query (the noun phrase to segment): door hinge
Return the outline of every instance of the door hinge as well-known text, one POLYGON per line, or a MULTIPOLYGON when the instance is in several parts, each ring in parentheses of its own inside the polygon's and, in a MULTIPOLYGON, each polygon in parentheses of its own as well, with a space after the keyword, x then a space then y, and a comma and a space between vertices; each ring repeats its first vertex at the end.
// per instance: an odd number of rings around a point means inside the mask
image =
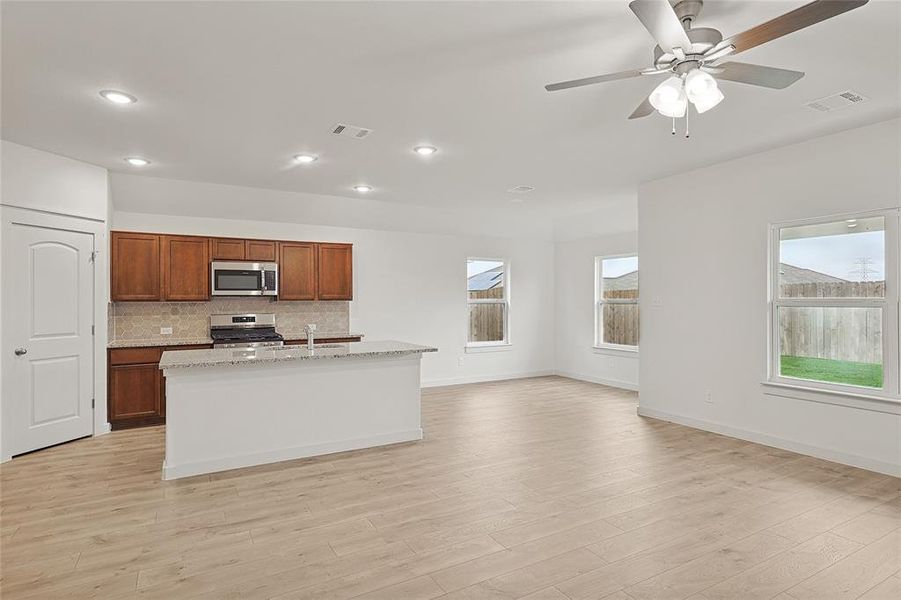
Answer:
POLYGON ((91 333, 93 337, 95 334, 95 325, 92 325, 91 328, 91 333))
POLYGON ((92 409, 95 408, 95 400, 96 399, 92 398, 92 406, 91 404, 92 409))

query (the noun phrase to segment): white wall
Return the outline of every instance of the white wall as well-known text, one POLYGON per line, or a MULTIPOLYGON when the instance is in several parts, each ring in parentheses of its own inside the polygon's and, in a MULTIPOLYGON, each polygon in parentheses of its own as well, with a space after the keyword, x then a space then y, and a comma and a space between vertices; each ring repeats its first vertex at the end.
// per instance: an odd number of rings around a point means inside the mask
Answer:
POLYGON ((637 233, 631 232, 558 243, 555 250, 555 287, 556 291, 555 322, 555 346, 556 368, 559 374, 579 379, 630 389, 638 389, 638 375, 639 363, 638 354, 594 349, 594 268, 595 257, 636 252, 638 247, 637 233))
MULTIPOLYGON (((106 242, 105 226, 110 208, 108 178, 106 169, 4 140, 0 140, 0 216, 1 223, 7 214, 19 208, 78 218, 69 221, 71 227, 95 233, 95 243, 101 251, 101 260, 97 263, 95 273, 95 294, 98 299, 95 306, 95 399, 97 407, 94 416, 94 432, 99 435, 108 431, 106 415, 106 366, 108 279, 105 256, 106 242)), ((0 459, 10 458, 0 438, 0 459)), ((1 398, 0 404, 8 402, 7 398, 1 398)), ((3 367, 0 355, 0 373, 3 367)))
MULTIPOLYGON (((351 330, 363 332, 369 340, 394 339, 438 346, 439 352, 423 358, 423 381, 425 385, 457 383, 552 373, 554 368, 553 326, 554 322, 553 243, 526 238, 493 238, 398 232, 287 223, 160 215, 118 211, 119 202, 131 206, 131 200, 124 195, 134 192, 141 178, 129 178, 127 187, 118 186, 119 178, 112 178, 113 229, 207 235, 345 242, 354 243, 354 300, 351 305, 351 330), (511 350, 473 354, 464 353, 467 322, 466 285, 466 260, 469 256, 506 258, 511 262, 511 350)), ((183 185, 171 180, 165 185, 171 201, 181 202, 208 201, 227 186, 192 183, 183 185)), ((254 203, 261 191, 250 188, 233 188, 230 193, 240 192, 248 203, 254 203)))
POLYGON ((828 403, 772 395, 765 386, 767 347, 767 234, 771 222, 898 206, 901 122, 896 119, 778 149, 641 185, 639 192, 639 249, 641 265, 641 312, 642 316, 640 412, 647 414, 901 476, 901 416, 865 408, 851 408, 828 403), (704 402, 708 390, 713 403, 704 402))
POLYGON ((4 140, 0 140, 0 163, 2 167, 2 180, 0 184, 0 201, 4 205, 37 210, 103 221, 107 220, 108 202, 108 185, 106 169, 4 140))

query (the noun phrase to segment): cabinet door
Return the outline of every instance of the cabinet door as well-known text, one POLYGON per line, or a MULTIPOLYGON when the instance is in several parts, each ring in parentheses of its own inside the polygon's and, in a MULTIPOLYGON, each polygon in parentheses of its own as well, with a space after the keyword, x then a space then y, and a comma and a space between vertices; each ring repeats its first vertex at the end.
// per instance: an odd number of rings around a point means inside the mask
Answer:
POLYGON ((211 249, 211 260, 244 260, 245 256, 245 241, 241 239, 212 238, 210 241, 211 249))
POLYGON ((278 296, 280 300, 316 300, 316 244, 306 242, 281 242, 279 245, 280 249, 279 272, 279 291, 278 296))
POLYGON ((111 422, 133 419, 144 419, 161 416, 161 390, 160 385, 161 379, 158 363, 146 364, 113 366, 109 368, 108 417, 111 422))
POLYGON ((318 300, 353 300, 352 252, 352 244, 343 244, 323 243, 318 245, 318 300))
POLYGON ((271 241, 255 240, 245 240, 245 260, 276 262, 276 243, 271 241))
POLYGON ((161 243, 162 251, 163 299, 174 301, 201 301, 208 300, 210 296, 210 272, 209 243, 207 238, 188 236, 162 236, 161 243))
POLYGON ((160 236, 152 234, 111 232, 111 300, 116 301, 153 301, 160 300, 160 236))

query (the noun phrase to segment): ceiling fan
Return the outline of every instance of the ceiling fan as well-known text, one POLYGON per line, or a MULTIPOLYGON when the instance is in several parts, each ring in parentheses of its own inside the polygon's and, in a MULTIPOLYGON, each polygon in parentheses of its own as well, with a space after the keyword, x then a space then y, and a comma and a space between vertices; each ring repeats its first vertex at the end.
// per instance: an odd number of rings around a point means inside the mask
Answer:
POLYGON ((864 5, 869 0, 817 0, 724 40, 719 30, 703 27, 691 28, 703 6, 703 0, 682 0, 674 5, 667 0, 634 0, 628 5, 658 44, 654 49, 653 66, 546 85, 545 89, 549 92, 646 75, 672 74, 657 86, 628 118, 633 119, 648 116, 656 109, 660 114, 674 119, 686 116, 690 101, 700 114, 718 105, 725 98, 717 85, 717 79, 726 80, 775 89, 786 88, 804 76, 802 72, 738 62, 718 62, 724 58, 747 50, 864 5))

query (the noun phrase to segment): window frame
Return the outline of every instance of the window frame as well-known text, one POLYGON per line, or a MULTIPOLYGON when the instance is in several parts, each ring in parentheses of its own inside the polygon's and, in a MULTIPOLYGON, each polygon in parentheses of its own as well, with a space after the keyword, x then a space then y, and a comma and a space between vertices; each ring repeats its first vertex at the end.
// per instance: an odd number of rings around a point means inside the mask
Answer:
POLYGON ((603 313, 602 309, 604 304, 634 305, 639 306, 640 293, 640 260, 638 269, 639 277, 639 297, 634 299, 604 299, 603 294, 603 261, 608 259, 633 258, 640 259, 637 252, 595 256, 594 271, 594 346, 594 350, 631 353, 638 353, 640 346, 640 312, 639 316, 639 344, 632 345, 603 342, 603 313))
POLYGON ((799 390, 844 395, 851 397, 869 397, 898 402, 901 398, 901 356, 899 352, 899 341, 901 337, 899 297, 899 236, 901 209, 892 208, 869 211, 836 214, 820 217, 794 220, 770 224, 768 233, 767 314, 767 384, 799 390), (873 217, 884 217, 885 296, 881 298, 822 298, 780 297, 780 231, 785 228, 829 223, 851 219, 863 219, 873 217), (882 315, 882 346, 883 386, 879 388, 790 377, 781 375, 781 338, 779 329, 778 310, 783 307, 832 308, 880 308, 882 315))
MULTIPOLYGON (((490 298, 478 299, 470 299, 468 285, 464 290, 466 302, 466 320, 465 347, 467 351, 477 351, 481 350, 488 351, 500 349, 511 346, 510 337, 510 262, 505 258, 493 258, 469 256, 466 260, 466 264, 472 261, 500 262, 503 266, 503 283, 504 297, 499 299, 490 298), (502 340, 492 341, 470 341, 471 326, 470 319, 470 306, 479 304, 504 304, 503 332, 504 336, 502 340)), ((467 272, 466 282, 469 277, 467 272)))

